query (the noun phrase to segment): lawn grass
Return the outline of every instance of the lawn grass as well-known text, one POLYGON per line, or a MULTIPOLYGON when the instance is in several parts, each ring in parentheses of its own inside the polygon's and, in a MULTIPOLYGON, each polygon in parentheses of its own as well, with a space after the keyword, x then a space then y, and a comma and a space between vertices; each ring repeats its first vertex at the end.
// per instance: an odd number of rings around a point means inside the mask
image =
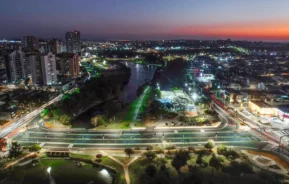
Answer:
POLYGON ((70 156, 72 158, 77 158, 90 160, 95 157, 92 155, 88 155, 78 154, 70 153, 69 157, 70 156))
POLYGON ((125 124, 120 122, 116 122, 114 123, 108 123, 104 125, 101 125, 95 128, 96 129, 123 129, 125 130, 130 129, 130 126, 125 126, 125 124))
POLYGON ((15 167, 15 169, 12 173, 11 178, 10 176, 10 181, 14 181, 18 182, 23 181, 20 183, 26 184, 30 184, 49 183, 49 176, 47 173, 47 168, 51 167, 51 176, 55 181, 55 183, 68 183, 72 184, 83 183, 87 183, 91 181, 94 181, 99 184, 105 184, 108 179, 102 176, 100 172, 100 168, 95 168, 90 164, 84 163, 83 167, 78 167, 75 162, 68 160, 59 159, 55 160, 47 160, 41 160, 35 167, 30 164, 22 167, 15 167))
POLYGON ((151 162, 149 160, 141 158, 140 158, 137 160, 129 166, 129 172, 131 184, 143 183, 142 180, 148 180, 145 173, 145 169, 151 162))
POLYGON ((133 158, 134 157, 129 158, 128 156, 124 157, 113 157, 115 158, 122 162, 122 163, 126 164, 130 162, 133 158))
POLYGON ((131 105, 130 104, 129 110, 125 118, 126 121, 131 121, 132 123, 134 117, 134 113, 138 110, 138 113, 142 113, 145 109, 147 105, 148 100, 149 100, 152 93, 152 89, 151 87, 147 87, 148 89, 149 90, 145 91, 144 90, 145 94, 143 94, 135 100, 131 105), (141 104, 139 107, 139 109, 137 109, 140 102, 141 104), (142 97, 143 95, 144 95, 143 100, 142 97), (141 103, 140 101, 142 99, 141 103))

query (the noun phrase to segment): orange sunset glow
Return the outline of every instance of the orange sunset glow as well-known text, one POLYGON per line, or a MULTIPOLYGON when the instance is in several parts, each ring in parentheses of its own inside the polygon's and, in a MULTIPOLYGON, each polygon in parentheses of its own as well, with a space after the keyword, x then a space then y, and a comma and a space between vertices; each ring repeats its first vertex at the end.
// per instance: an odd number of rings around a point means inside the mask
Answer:
POLYGON ((238 24, 234 23, 230 24, 208 25, 199 25, 183 27, 174 31, 175 34, 179 34, 188 36, 190 35, 205 36, 222 37, 227 37, 239 39, 252 39, 252 38, 268 40, 284 40, 289 39, 289 26, 288 22, 279 22, 269 23, 262 22, 264 23, 242 23, 238 24))

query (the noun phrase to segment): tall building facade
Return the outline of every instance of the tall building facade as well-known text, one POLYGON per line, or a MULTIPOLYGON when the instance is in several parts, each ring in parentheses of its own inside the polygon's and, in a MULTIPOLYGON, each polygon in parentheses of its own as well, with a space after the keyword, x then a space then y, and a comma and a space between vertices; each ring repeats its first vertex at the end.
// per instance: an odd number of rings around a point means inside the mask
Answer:
POLYGON ((37 50, 39 49, 39 42, 38 38, 37 38, 33 36, 25 36, 24 38, 23 36, 22 42, 23 48, 28 51, 37 50))
POLYGON ((80 67, 79 65, 81 58, 78 54, 74 54, 73 57, 70 58, 69 68, 70 70, 70 76, 74 78, 76 78, 80 76, 80 67))
POLYGON ((58 58, 57 59, 57 68, 59 72, 59 74, 73 78, 76 78, 80 76, 80 67, 79 65, 81 58, 77 53, 75 54, 69 54, 61 56, 58 58))
POLYGON ((43 79, 41 63, 41 59, 40 55, 30 55, 29 58, 29 60, 31 68, 32 84, 35 85, 43 85, 43 79))
POLYGON ((44 40, 40 40, 39 38, 39 47, 40 53, 44 54, 48 52, 49 50, 48 45, 49 47, 48 42, 49 41, 44 40))
POLYGON ((14 51, 5 57, 4 56, 6 72, 7 80, 8 83, 14 82, 28 78, 31 74, 30 64, 27 57, 26 57, 25 53, 24 53, 17 50, 14 51))
POLYGON ((60 53, 60 47, 61 49, 60 40, 53 38, 55 39, 50 40, 49 43, 49 52, 53 52, 51 53, 56 54, 60 53))
POLYGON ((42 55, 41 58, 41 64, 43 80, 43 84, 46 85, 51 85, 56 83, 57 82, 57 78, 56 61, 56 56, 50 52, 46 55, 42 55))
POLYGON ((78 31, 73 31, 71 32, 66 32, 65 39, 66 37, 66 48, 68 53, 74 53, 81 52, 80 34, 80 32, 78 31))

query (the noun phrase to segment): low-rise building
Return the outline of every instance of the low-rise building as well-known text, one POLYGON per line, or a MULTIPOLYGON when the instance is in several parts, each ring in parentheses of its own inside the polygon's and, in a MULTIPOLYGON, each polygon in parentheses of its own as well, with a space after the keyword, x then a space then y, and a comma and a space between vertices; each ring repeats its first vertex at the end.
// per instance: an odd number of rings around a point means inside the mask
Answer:
POLYGON ((248 107, 250 111, 259 115, 271 116, 275 116, 276 114, 276 108, 262 101, 249 101, 248 107))

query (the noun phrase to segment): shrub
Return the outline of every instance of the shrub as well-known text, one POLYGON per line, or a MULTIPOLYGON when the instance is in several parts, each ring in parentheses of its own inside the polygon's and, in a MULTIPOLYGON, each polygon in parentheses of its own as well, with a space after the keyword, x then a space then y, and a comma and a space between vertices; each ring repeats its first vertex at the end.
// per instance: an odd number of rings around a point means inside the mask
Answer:
POLYGON ((156 153, 155 153, 152 151, 148 151, 143 154, 147 159, 153 160, 156 156, 156 153))
POLYGON ((176 146, 171 144, 167 146, 166 147, 167 150, 171 150, 176 149, 176 146))
POLYGON ((229 149, 223 145, 220 145, 217 149, 217 153, 221 155, 223 155, 229 159, 229 160, 233 160, 240 157, 240 156, 235 150, 231 149, 229 149))
POLYGON ((215 146, 215 142, 212 140, 210 140, 203 146, 207 149, 212 150, 215 146))
POLYGON ((189 148, 188 146, 188 151, 191 152, 195 152, 195 148, 190 146, 189 148))
POLYGON ((147 151, 149 151, 153 150, 153 146, 152 145, 148 145, 146 148, 147 151))

